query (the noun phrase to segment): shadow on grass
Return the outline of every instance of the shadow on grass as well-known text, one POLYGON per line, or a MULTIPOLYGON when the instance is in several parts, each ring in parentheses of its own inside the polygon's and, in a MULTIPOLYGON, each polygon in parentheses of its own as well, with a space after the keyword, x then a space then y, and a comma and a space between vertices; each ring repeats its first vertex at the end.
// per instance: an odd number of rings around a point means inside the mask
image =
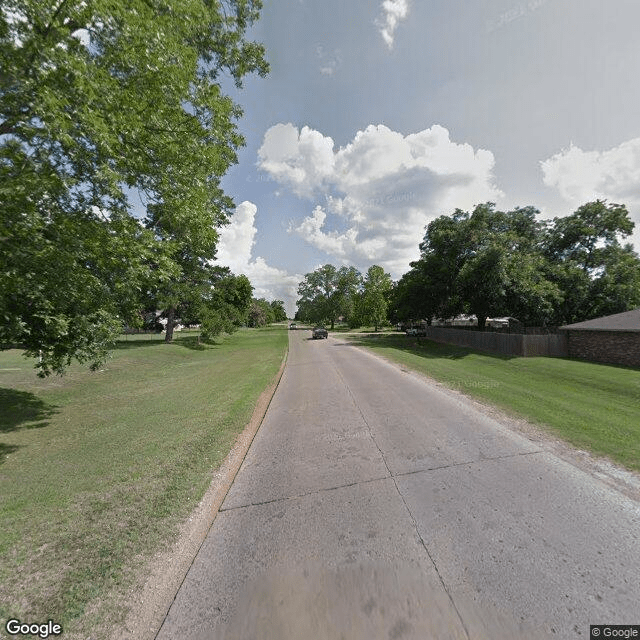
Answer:
POLYGON ((344 336, 348 343, 336 343, 332 346, 359 346, 370 347, 375 346, 391 348, 410 353, 427 359, 461 359, 476 354, 504 361, 520 357, 516 355, 507 355, 481 351, 461 346, 435 342, 426 338, 401 335, 370 335, 363 336, 344 336))
POLYGON ((202 351, 209 348, 217 346, 215 342, 200 342, 196 336, 185 337, 187 336, 174 339, 173 343, 177 345, 191 350, 202 351))
POLYGON ((171 343, 165 343, 164 336, 156 338, 147 338, 131 340, 122 339, 117 342, 116 349, 121 350, 127 350, 160 345, 169 344, 181 346, 189 349, 202 351, 209 346, 216 346, 215 343, 204 343, 198 342, 198 336, 190 335, 192 336, 184 335, 185 336, 176 335, 171 343))
POLYGON ((0 442, 0 464, 3 464, 5 461, 7 456, 12 453, 21 448, 20 446, 14 445, 8 445, 0 442))
POLYGON ((30 392, 21 391, 9 388, 0 388, 0 434, 24 428, 31 429, 44 427, 49 424, 46 420, 57 412, 57 407, 45 402, 30 392))
POLYGON ((146 347, 163 344, 165 340, 161 339, 145 338, 146 339, 126 340, 119 340, 116 344, 116 349, 121 350, 136 349, 134 348, 146 347))

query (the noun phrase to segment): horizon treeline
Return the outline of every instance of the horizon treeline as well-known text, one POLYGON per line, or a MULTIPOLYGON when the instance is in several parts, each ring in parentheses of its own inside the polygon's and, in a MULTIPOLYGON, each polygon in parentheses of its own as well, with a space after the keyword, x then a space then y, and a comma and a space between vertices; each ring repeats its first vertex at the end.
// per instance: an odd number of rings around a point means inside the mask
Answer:
POLYGON ((429 223, 420 245, 420 258, 410 264, 410 268, 396 283, 377 265, 372 266, 365 277, 354 267, 324 266, 307 275, 298 290, 298 319, 305 321, 334 323, 340 317, 352 327, 421 320, 447 319, 463 313, 476 315, 479 329, 484 329, 488 317, 514 316, 526 326, 556 326, 621 312, 640 306, 640 259, 630 243, 622 243, 632 233, 634 225, 625 206, 598 200, 581 205, 571 216, 538 221, 539 210, 531 206, 501 212, 490 202, 477 205, 470 213, 457 209, 453 214, 440 216, 429 223))

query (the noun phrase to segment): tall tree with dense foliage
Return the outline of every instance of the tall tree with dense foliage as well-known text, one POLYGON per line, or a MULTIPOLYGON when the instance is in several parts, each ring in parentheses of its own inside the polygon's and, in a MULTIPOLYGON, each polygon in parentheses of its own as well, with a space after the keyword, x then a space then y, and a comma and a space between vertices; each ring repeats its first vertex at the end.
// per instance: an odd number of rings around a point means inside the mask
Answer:
POLYGON ((640 306, 640 260, 630 244, 622 244, 622 240, 631 235, 634 225, 625 206, 598 200, 581 206, 571 215, 561 218, 556 218, 548 225, 544 241, 544 252, 549 264, 549 275, 565 293, 563 304, 557 306, 556 323, 569 323, 625 311, 640 306))
POLYGON ((432 299, 430 310, 436 310, 439 317, 448 317, 464 311, 475 314, 478 320, 478 328, 484 329, 487 317, 494 315, 517 315, 525 323, 547 323, 561 297, 560 289, 547 278, 544 268, 545 263, 541 248, 544 225, 536 220, 538 211, 532 207, 520 208, 508 212, 496 211, 493 202, 476 206, 471 214, 457 209, 452 217, 442 216, 431 223, 420 246, 422 255, 416 266, 421 269, 425 283, 425 291, 432 299))
POLYGON ((211 275, 208 288, 195 300, 197 319, 201 327, 201 339, 207 343, 223 333, 233 333, 240 326, 248 321, 248 316, 251 306, 253 288, 248 278, 244 275, 234 275, 229 268, 216 266, 211 268, 211 275))
POLYGON ((421 257, 394 287, 391 311, 395 320, 452 316, 462 312, 475 313, 481 330, 489 316, 508 315, 516 317, 527 325, 559 325, 623 311, 640 306, 640 260, 629 244, 623 245, 620 241, 631 233, 634 227, 625 206, 596 201, 582 206, 572 215, 546 222, 537 221, 538 211, 532 207, 517 208, 507 212, 497 211, 493 203, 480 204, 470 213, 458 210, 451 216, 441 216, 430 223, 420 247, 421 257))
POLYGON ((242 110, 221 90, 221 77, 232 77, 238 87, 247 73, 266 74, 263 46, 245 39, 246 30, 258 18, 261 0, 162 0, 94 0, 85 3, 62 0, 6 0, 0 7, 0 231, 3 249, 0 260, 0 344, 21 343, 30 355, 40 354, 40 373, 61 372, 72 358, 100 363, 123 321, 133 318, 141 295, 158 285, 170 306, 180 299, 187 273, 215 257, 216 228, 225 223, 233 203, 220 189, 219 180, 236 159, 236 150, 243 142, 234 125, 242 110), (133 194, 139 194, 148 211, 146 231, 133 219, 133 194))
POLYGON ((344 266, 337 269, 336 288, 334 295, 335 307, 338 317, 342 317, 349 322, 351 317, 356 313, 355 302, 360 291, 363 285, 363 277, 359 270, 352 266, 350 267, 344 266))
POLYGON ((364 278, 359 313, 361 319, 364 324, 373 325, 375 332, 386 322, 389 297, 392 287, 392 281, 390 276, 380 265, 372 265, 368 270, 364 278))
POLYGON ((270 303, 274 316, 274 322, 283 322, 287 320, 287 315, 284 304, 284 301, 280 300, 275 300, 270 303))
POLYGON ((353 301, 355 293, 360 289, 362 279, 360 272, 354 267, 342 267, 338 269, 333 265, 327 264, 305 275, 305 279, 298 285, 298 316, 301 321, 316 323, 330 323, 332 330, 339 316, 347 317, 353 311, 353 301))
POLYGON ((254 299, 251 302, 248 312, 248 326, 255 328, 265 326, 274 322, 275 320, 275 315, 274 310, 270 303, 264 298, 254 299))

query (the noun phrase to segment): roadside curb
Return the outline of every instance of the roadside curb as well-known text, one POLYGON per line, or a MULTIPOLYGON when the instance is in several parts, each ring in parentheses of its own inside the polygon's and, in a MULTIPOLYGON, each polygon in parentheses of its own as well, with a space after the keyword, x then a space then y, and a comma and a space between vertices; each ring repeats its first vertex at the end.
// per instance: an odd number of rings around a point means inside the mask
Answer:
POLYGON ((219 468, 215 473, 209 488, 196 508, 182 526, 177 540, 168 551, 161 552, 153 558, 145 584, 132 603, 124 627, 114 631, 113 640, 154 640, 159 632, 173 602, 213 524, 231 486, 262 423, 280 382, 287 362, 289 350, 288 344, 279 371, 258 398, 250 421, 238 436, 234 445, 219 468))

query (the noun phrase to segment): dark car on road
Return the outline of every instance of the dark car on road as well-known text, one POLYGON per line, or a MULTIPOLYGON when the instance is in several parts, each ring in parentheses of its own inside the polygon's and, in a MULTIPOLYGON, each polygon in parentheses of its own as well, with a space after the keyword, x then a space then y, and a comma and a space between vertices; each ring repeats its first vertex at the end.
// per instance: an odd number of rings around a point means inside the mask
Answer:
POLYGON ((328 334, 327 330, 323 327, 315 327, 312 331, 312 337, 313 339, 317 339, 328 338, 328 334))
POLYGON ((296 330, 297 328, 297 327, 296 323, 292 323, 289 325, 289 329, 292 330, 296 330))

